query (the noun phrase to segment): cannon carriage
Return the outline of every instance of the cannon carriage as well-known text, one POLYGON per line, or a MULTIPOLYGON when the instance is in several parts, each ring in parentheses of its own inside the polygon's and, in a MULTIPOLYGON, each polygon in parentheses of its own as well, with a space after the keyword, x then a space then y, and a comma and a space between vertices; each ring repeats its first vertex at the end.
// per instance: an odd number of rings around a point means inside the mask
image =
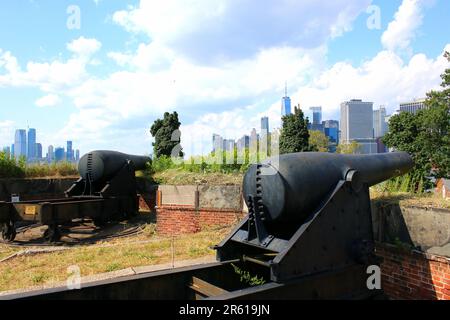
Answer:
POLYGON ((59 226, 80 218, 88 218, 93 220, 96 225, 101 226, 109 221, 126 219, 136 215, 139 210, 139 204, 136 189, 135 171, 145 169, 147 163, 151 161, 149 157, 130 155, 114 151, 92 151, 81 158, 78 165, 80 177, 65 193, 66 198, 54 199, 45 199, 32 201, 12 202, 0 202, 0 222, 2 229, 2 237, 4 241, 10 242, 14 240, 16 235, 16 222, 31 222, 47 225, 48 229, 44 232, 44 237, 51 242, 58 241, 60 237, 59 226))

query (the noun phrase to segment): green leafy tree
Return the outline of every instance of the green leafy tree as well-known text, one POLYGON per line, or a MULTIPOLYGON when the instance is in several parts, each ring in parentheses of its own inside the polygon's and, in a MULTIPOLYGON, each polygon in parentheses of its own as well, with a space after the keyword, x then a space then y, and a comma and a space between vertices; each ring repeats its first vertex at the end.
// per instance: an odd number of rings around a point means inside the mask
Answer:
POLYGON ((155 139, 155 142, 153 143, 154 151, 154 156, 157 158, 163 156, 172 157, 170 156, 183 157, 184 155, 180 143, 180 133, 179 129, 181 124, 179 120, 177 112, 171 113, 165 112, 163 119, 157 119, 152 126, 150 132, 155 139))
POLYGON ((320 152, 328 152, 329 148, 329 142, 330 142, 328 138, 323 132, 316 130, 309 131, 309 133, 310 137, 309 138, 309 144, 313 150, 313 151, 320 152))
MULTIPOLYGON (((415 164, 414 170, 410 173, 412 190, 421 192, 423 188, 428 188, 432 186, 429 176, 434 176, 437 178, 450 176, 450 68, 441 76, 443 80, 442 85, 444 91, 432 91, 427 94, 427 98, 425 102, 427 108, 414 114, 403 112, 390 118, 389 131, 382 140, 387 146, 411 154, 415 164)), ((450 56, 446 52, 446 56, 450 61, 450 56)))
POLYGON ((336 153, 343 154, 356 154, 360 151, 361 147, 361 146, 358 142, 353 140, 349 144, 348 142, 339 144, 336 149, 336 153))
POLYGON ((301 152, 307 152, 313 150, 309 144, 309 139, 310 137, 308 129, 308 118, 305 119, 303 111, 299 108, 295 107, 293 114, 286 115, 282 117, 282 128, 280 137, 279 142, 280 154, 292 153, 301 152))

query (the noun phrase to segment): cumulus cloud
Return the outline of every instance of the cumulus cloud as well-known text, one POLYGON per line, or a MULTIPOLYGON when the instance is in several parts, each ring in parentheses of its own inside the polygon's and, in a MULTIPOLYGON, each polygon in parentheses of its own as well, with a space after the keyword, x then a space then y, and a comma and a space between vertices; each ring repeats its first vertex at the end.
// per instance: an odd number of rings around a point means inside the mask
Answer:
POLYGON ((54 94, 49 94, 36 100, 35 104, 39 107, 52 107, 58 105, 61 101, 60 97, 58 95, 54 94))
POLYGON ((396 13, 393 21, 389 23, 387 30, 382 34, 381 42, 386 49, 393 51, 398 49, 402 50, 410 48, 410 45, 416 36, 418 28, 422 25, 423 19, 423 11, 426 5, 430 5, 431 4, 430 0, 404 0, 396 13))
POLYGON ((10 52, 2 52, 0 48, 0 86, 31 87, 37 87, 47 93, 56 93, 79 84, 89 76, 86 70, 86 66, 94 61, 91 57, 101 46, 100 42, 94 39, 88 39, 81 37, 67 44, 67 48, 76 55, 66 61, 59 60, 55 60, 51 62, 37 62, 31 61, 26 64, 26 68, 22 69, 17 60, 10 52))
POLYGON ((80 56, 84 57, 88 57, 100 50, 102 45, 98 40, 94 39, 90 39, 82 37, 80 37, 67 44, 67 49, 72 52, 80 56))
POLYGON ((202 64, 215 63, 231 60, 240 59, 254 55, 261 49, 289 45, 294 47, 313 48, 320 46, 331 37, 339 35, 350 28, 352 21, 367 8, 371 0, 350 1, 344 0, 339 0, 323 3, 311 0, 303 1, 282 0, 278 1, 234 0, 221 0, 213 1, 207 0, 185 1, 170 0, 166 1, 148 0, 141 0, 138 6, 129 9, 116 12, 113 16, 113 20, 133 32, 144 32, 154 41, 170 48, 202 64))

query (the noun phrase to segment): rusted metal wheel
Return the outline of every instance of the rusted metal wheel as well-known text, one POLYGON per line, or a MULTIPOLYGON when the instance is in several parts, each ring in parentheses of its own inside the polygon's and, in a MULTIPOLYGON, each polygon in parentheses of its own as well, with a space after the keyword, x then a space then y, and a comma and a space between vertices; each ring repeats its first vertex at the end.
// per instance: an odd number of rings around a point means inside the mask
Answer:
POLYGON ((6 242, 13 242, 16 236, 16 231, 14 222, 10 221, 10 222, 2 224, 2 239, 6 242))

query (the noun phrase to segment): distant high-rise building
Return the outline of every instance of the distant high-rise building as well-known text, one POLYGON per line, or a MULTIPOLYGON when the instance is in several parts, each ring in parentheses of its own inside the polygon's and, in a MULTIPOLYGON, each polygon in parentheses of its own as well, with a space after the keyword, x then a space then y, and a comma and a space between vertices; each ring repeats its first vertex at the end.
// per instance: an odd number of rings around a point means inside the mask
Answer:
POLYGON ((21 157, 27 157, 27 139, 26 134, 27 136, 26 130, 21 129, 17 129, 15 133, 14 151, 14 155, 16 159, 20 158, 21 157))
POLYGON ((310 110, 311 111, 313 116, 312 123, 314 125, 321 125, 322 123, 322 107, 318 106, 320 107, 311 107, 310 110))
POLYGON ((78 149, 76 149, 75 154, 75 160, 78 162, 80 159, 80 150, 78 149))
POLYGON ((28 131, 27 158, 28 161, 32 161, 36 159, 36 135, 36 129, 30 128, 28 131))
POLYGON ((416 114, 418 111, 426 108, 425 101, 427 100, 424 98, 420 98, 422 99, 416 99, 410 102, 408 102, 400 103, 400 107, 399 111, 402 112, 406 112, 414 114, 416 114))
POLYGON ((42 158, 42 145, 41 143, 37 143, 36 146, 36 157, 34 157, 38 160, 41 160, 42 158))
POLYGON ((72 141, 67 141, 66 155, 66 159, 67 161, 72 162, 74 159, 74 153, 72 147, 72 141))
POLYGON ((367 154, 377 153, 377 145, 373 136, 373 102, 364 102, 361 100, 355 99, 341 103, 341 135, 340 139, 342 143, 350 143, 351 141, 355 141, 361 145, 360 153, 367 154))
POLYGON ((291 114, 291 101, 290 97, 287 96, 287 85, 286 83, 285 90, 285 95, 282 99, 281 115, 283 116, 291 114))
POLYGON ((12 159, 15 158, 15 153, 14 148, 15 150, 14 144, 14 142, 11 146, 11 157, 12 159))
POLYGON ((233 152, 235 147, 235 141, 230 139, 224 139, 223 142, 223 150, 229 152, 233 152))
POLYGON ((379 110, 374 110, 373 113, 373 120, 374 138, 376 139, 384 136, 387 131, 386 114, 386 110, 384 106, 380 106, 379 110))
POLYGON ((60 147, 59 147, 55 149, 55 162, 60 162, 65 160, 65 152, 64 148, 60 147))
POLYGON ((212 142, 213 144, 213 152, 221 150, 223 150, 223 138, 219 135, 217 134, 213 134, 212 142))
POLYGON ((55 160, 54 147, 51 145, 48 146, 47 158, 47 162, 51 163, 52 162, 55 160))
POLYGON ((261 134, 267 134, 268 136, 269 130, 269 118, 267 117, 262 117, 261 120, 261 134))
POLYGON ((241 151, 246 148, 249 148, 250 142, 250 136, 246 135, 245 135, 237 141, 237 145, 236 146, 238 151, 241 151))
POLYGON ((258 142, 258 135, 255 128, 253 128, 251 132, 250 139, 250 149, 255 150, 256 150, 258 142))
POLYGON ((322 127, 323 125, 325 135, 327 136, 332 144, 339 144, 339 121, 335 120, 327 120, 322 122, 322 127))

